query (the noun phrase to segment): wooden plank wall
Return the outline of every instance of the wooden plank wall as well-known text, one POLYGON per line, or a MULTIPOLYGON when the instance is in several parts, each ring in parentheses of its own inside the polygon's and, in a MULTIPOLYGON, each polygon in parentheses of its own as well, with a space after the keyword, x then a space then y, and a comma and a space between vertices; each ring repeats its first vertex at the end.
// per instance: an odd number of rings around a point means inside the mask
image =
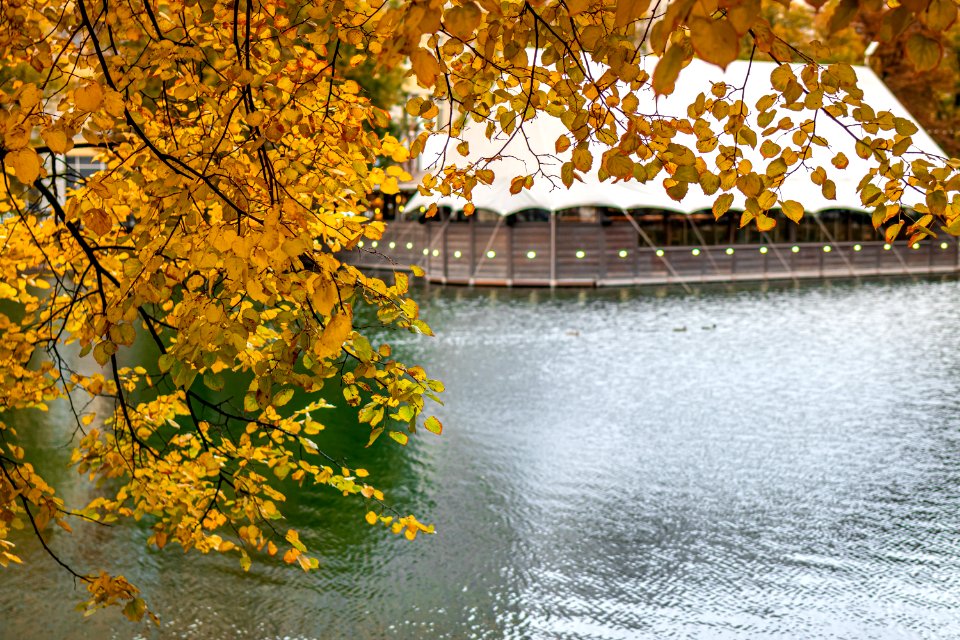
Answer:
POLYGON ((549 225, 541 223, 526 224, 520 223, 512 228, 513 240, 513 255, 514 265, 513 280, 514 284, 522 284, 527 283, 536 284, 549 283, 551 272, 551 250, 549 225))
POLYGON ((940 237, 912 247, 902 243, 864 242, 724 245, 705 247, 648 247, 631 224, 617 221, 606 225, 556 222, 556 251, 552 253, 551 224, 543 222, 471 223, 392 222, 374 248, 372 242, 344 255, 346 260, 358 266, 380 269, 407 269, 411 264, 423 267, 432 282, 513 286, 586 286, 806 278, 951 273, 960 271, 960 255, 956 239, 940 237))

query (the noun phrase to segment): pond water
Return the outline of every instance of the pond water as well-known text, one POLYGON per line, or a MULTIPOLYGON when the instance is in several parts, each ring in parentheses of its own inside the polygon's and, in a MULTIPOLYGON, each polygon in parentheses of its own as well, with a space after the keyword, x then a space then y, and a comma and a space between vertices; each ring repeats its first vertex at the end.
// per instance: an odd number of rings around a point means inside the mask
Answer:
MULTIPOLYGON (((437 524, 439 534, 410 543, 363 524, 364 508, 323 493, 306 495, 291 504, 291 520, 320 552, 322 569, 312 575, 275 564, 257 563, 247 575, 230 559, 144 550, 145 530, 134 527, 53 536, 53 545, 78 566, 111 566, 137 582, 164 620, 160 628, 133 625, 112 611, 83 620, 71 608, 83 593, 27 540, 21 545, 31 567, 4 571, 0 583, 0 637, 9 638, 677 638, 960 638, 960 283, 900 282, 767 290, 715 290, 692 296, 646 290, 524 291, 429 288, 419 294, 437 339, 396 336, 393 341, 404 358, 421 363, 447 384, 443 437, 423 433, 405 449, 387 443, 363 451, 366 430, 345 425, 327 432, 326 446, 369 468, 392 502, 437 524)), ((51 465, 65 458, 69 436, 64 413, 57 406, 48 414, 15 417, 51 465)), ((66 497, 81 501, 87 488, 73 481, 66 497)))

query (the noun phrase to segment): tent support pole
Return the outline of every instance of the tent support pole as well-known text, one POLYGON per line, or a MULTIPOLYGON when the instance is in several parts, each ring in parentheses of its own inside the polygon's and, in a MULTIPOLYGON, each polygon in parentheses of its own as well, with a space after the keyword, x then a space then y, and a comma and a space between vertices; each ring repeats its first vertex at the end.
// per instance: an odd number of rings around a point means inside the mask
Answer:
POLYGON ((714 273, 719 272, 719 267, 711 252, 708 248, 708 246, 697 225, 691 216, 687 216, 687 219, 690 223, 695 235, 706 253, 708 260, 713 268, 714 273))
POLYGON ((766 232, 762 232, 762 236, 770 246, 771 249, 778 260, 784 267, 786 269, 795 285, 799 285, 799 281, 795 274, 795 272, 786 261, 776 245, 766 232))
POLYGON ((897 258, 903 268, 903 275, 910 275, 912 280, 917 283, 918 279, 897 249, 896 245, 890 242, 891 246, 891 250, 897 258))
POLYGON ((444 283, 446 279, 446 230, 452 218, 448 217, 436 232, 431 234, 429 228, 429 223, 424 225, 427 235, 427 242, 426 247, 428 251, 418 262, 419 266, 424 267, 428 273, 426 274, 428 279, 430 278, 429 270, 433 262, 431 258, 431 252, 434 247, 437 240, 442 238, 442 243, 444 250, 443 264, 444 266, 443 271, 444 283))
MULTIPOLYGON (((837 243, 835 239, 823 223, 819 215, 813 215, 819 227, 831 245, 837 245, 837 243)), ((852 264, 848 258, 845 251, 843 251, 837 246, 837 250, 852 276, 859 282, 861 281, 852 264)), ((821 277, 823 277, 823 269, 821 265, 821 277)))
MULTIPOLYGON (((658 257, 664 264, 670 273, 677 279, 677 283, 681 285, 688 294, 692 294, 693 290, 687 283, 681 280, 679 275, 665 255, 658 257)), ((652 249, 656 249, 654 244, 647 234, 628 211, 624 210, 625 215, 643 240, 652 249)))
POLYGON ((500 216, 486 245, 478 260, 475 261, 470 279, 470 283, 473 284, 476 276, 479 271, 483 261, 487 260, 487 254, 490 250, 496 238, 498 232, 504 221, 505 216, 500 216))

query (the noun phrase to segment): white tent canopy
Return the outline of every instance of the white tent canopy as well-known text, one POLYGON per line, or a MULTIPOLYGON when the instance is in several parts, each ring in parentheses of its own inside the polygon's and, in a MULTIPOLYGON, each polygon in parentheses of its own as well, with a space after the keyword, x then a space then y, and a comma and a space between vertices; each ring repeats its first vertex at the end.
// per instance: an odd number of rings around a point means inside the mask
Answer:
MULTIPOLYGON (((692 185, 686 197, 678 202, 669 198, 661 184, 664 174, 645 184, 634 181, 599 181, 595 169, 566 189, 559 179, 561 164, 568 160, 571 152, 555 153, 555 140, 569 130, 556 118, 541 113, 523 124, 523 133, 510 140, 502 134, 488 141, 484 124, 471 123, 465 126, 460 139, 469 142, 470 154, 465 158, 459 155, 448 137, 442 134, 431 137, 420 159, 421 167, 428 171, 437 169, 445 162, 465 167, 483 158, 496 157, 487 166, 496 173, 493 185, 479 185, 473 189, 473 202, 476 207, 507 215, 528 209, 541 209, 553 212, 577 207, 594 206, 620 209, 657 208, 689 213, 710 208, 719 193, 706 197, 697 185, 692 185), (509 192, 512 177, 536 173, 538 168, 557 179, 549 180, 537 175, 533 187, 514 195, 509 192)), ((854 137, 840 125, 825 116, 817 119, 817 133, 828 141, 829 147, 812 146, 813 157, 807 161, 811 171, 818 166, 823 166, 837 186, 836 200, 827 200, 803 168, 786 180, 781 188, 781 198, 799 201, 809 211, 829 209, 863 209, 856 187, 871 165, 856 154, 854 137), (831 159, 841 150, 849 160, 848 168, 840 170, 831 166, 831 159)), ((714 82, 724 82, 731 87, 744 87, 743 98, 750 108, 761 96, 775 92, 769 79, 776 63, 735 61, 725 71, 697 59, 682 71, 674 94, 657 98, 647 85, 637 95, 640 101, 637 112, 685 116, 687 107, 714 82)), ((898 117, 914 120, 870 68, 854 67, 865 102, 878 111, 889 111, 898 117)), ((424 196, 417 194, 407 203, 408 210, 434 204, 462 210, 467 201, 457 196, 424 196)), ((944 153, 921 127, 912 137, 915 148, 924 153, 943 157, 944 153)), ((760 168, 767 164, 757 149, 742 147, 745 157, 760 168)), ((810 111, 796 113, 782 111, 777 117, 792 116, 797 123, 809 117, 810 111)), ((605 148, 594 142, 592 152, 596 167, 605 148)), ((733 209, 743 209, 744 197, 736 191, 733 209)), ((647 58, 648 71, 652 72, 655 58, 647 58)), ((789 144, 791 132, 781 133, 785 144, 789 144)), ((851 131, 859 134, 860 128, 851 120, 851 131)), ((907 204, 922 200, 918 193, 912 201, 905 197, 907 204)), ((688 135, 686 142, 692 149, 695 141, 688 135)), ((626 95, 627 87, 621 87, 620 95, 626 95)))

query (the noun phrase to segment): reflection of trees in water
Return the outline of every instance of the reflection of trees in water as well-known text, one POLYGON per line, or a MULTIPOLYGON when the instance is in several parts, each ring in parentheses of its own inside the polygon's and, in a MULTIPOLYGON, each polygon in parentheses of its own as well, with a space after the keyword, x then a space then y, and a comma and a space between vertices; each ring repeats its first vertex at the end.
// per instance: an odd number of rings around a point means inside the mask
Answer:
MULTIPOLYGON (((13 540, 24 561, 24 566, 5 571, 0 596, 0 610, 11 611, 23 610, 30 614, 4 616, 0 631, 3 637, 35 638, 40 631, 50 637, 109 637, 110 630, 129 624, 119 611, 106 611, 86 619, 70 606, 88 598, 84 584, 74 584, 45 552, 30 531, 14 532, 13 540)), ((95 498, 104 494, 103 487, 81 475, 70 464, 72 451, 81 436, 75 414, 95 412, 98 418, 85 429, 103 428, 102 420, 114 411, 113 399, 102 396, 91 397, 80 388, 72 393, 71 400, 61 399, 49 403, 49 411, 25 410, 5 415, 3 419, 16 430, 31 463, 49 483, 55 486, 67 509, 82 509, 95 498)), ((44 531, 44 540, 67 565, 84 572, 96 567, 150 583, 154 573, 145 544, 147 537, 144 525, 110 526, 92 523, 79 518, 67 518, 73 532, 68 534, 54 525, 44 531), (126 559, 128 564, 119 564, 118 559, 126 559)), ((59 345, 57 353, 68 369, 87 376, 102 370, 91 357, 80 358, 78 345, 59 345)), ((142 353, 135 345, 132 349, 134 354, 142 353)))
MULTIPOLYGON (((365 524, 363 517, 370 505, 360 497, 346 501, 330 487, 305 485, 302 489, 288 479, 281 488, 288 496, 286 512, 289 520, 278 524, 278 528, 296 527, 322 561, 321 573, 308 576, 263 553, 250 572, 244 573, 233 556, 185 556, 173 545, 161 552, 146 547, 151 523, 145 520, 110 527, 71 520, 72 536, 52 527, 47 541, 68 563, 79 568, 100 567, 127 577, 141 588, 152 607, 163 615, 167 632, 183 632, 179 626, 220 615, 210 602, 227 602, 238 608, 222 618, 223 628, 205 637, 201 628, 192 628, 188 637, 222 638, 222 629, 233 626, 242 631, 260 630, 264 636, 291 630, 289 624, 264 622, 257 608, 266 600, 276 605, 278 589, 300 594, 299 607, 308 608, 317 591, 353 593, 359 586, 355 574, 360 566, 371 575, 367 587, 372 594, 378 582, 390 579, 376 559, 390 553, 379 546, 402 547, 411 544, 365 524)), ((109 637, 110 630, 133 630, 131 624, 112 610, 84 619, 68 605, 85 599, 83 585, 75 589, 31 535, 15 535, 14 541, 28 568, 6 570, 0 596, 1 609, 31 612, 4 621, 1 636, 34 637, 38 616, 56 637, 109 637)), ((326 454, 355 468, 367 468, 376 473, 369 480, 384 492, 389 503, 404 511, 430 512, 416 503, 419 467, 409 459, 417 457, 417 438, 404 448, 384 437, 368 449, 369 427, 357 423, 356 411, 345 405, 338 380, 330 380, 320 394, 333 406, 314 417, 327 428, 312 438, 326 454)), ((26 449, 37 457, 31 461, 55 485, 69 507, 81 508, 104 491, 68 464, 78 436, 71 404, 64 399, 51 403, 49 412, 25 411, 3 418, 20 433, 26 449)), ((212 402, 243 395, 251 376, 224 372, 227 382, 222 392, 213 392, 198 382, 194 385, 201 396, 212 402)), ((81 390, 74 394, 75 409, 99 416, 90 428, 103 428, 102 419, 113 412, 113 401, 105 397, 90 398, 81 390)), ((101 370, 91 358, 79 358, 77 345, 60 347, 60 354, 71 369, 88 375, 101 370)), ((138 340, 121 365, 126 367, 157 360, 154 346, 147 340, 138 340)), ((314 399, 300 392, 287 406, 296 409, 314 399)), ((136 401, 151 400, 161 389, 143 389, 136 401)))

